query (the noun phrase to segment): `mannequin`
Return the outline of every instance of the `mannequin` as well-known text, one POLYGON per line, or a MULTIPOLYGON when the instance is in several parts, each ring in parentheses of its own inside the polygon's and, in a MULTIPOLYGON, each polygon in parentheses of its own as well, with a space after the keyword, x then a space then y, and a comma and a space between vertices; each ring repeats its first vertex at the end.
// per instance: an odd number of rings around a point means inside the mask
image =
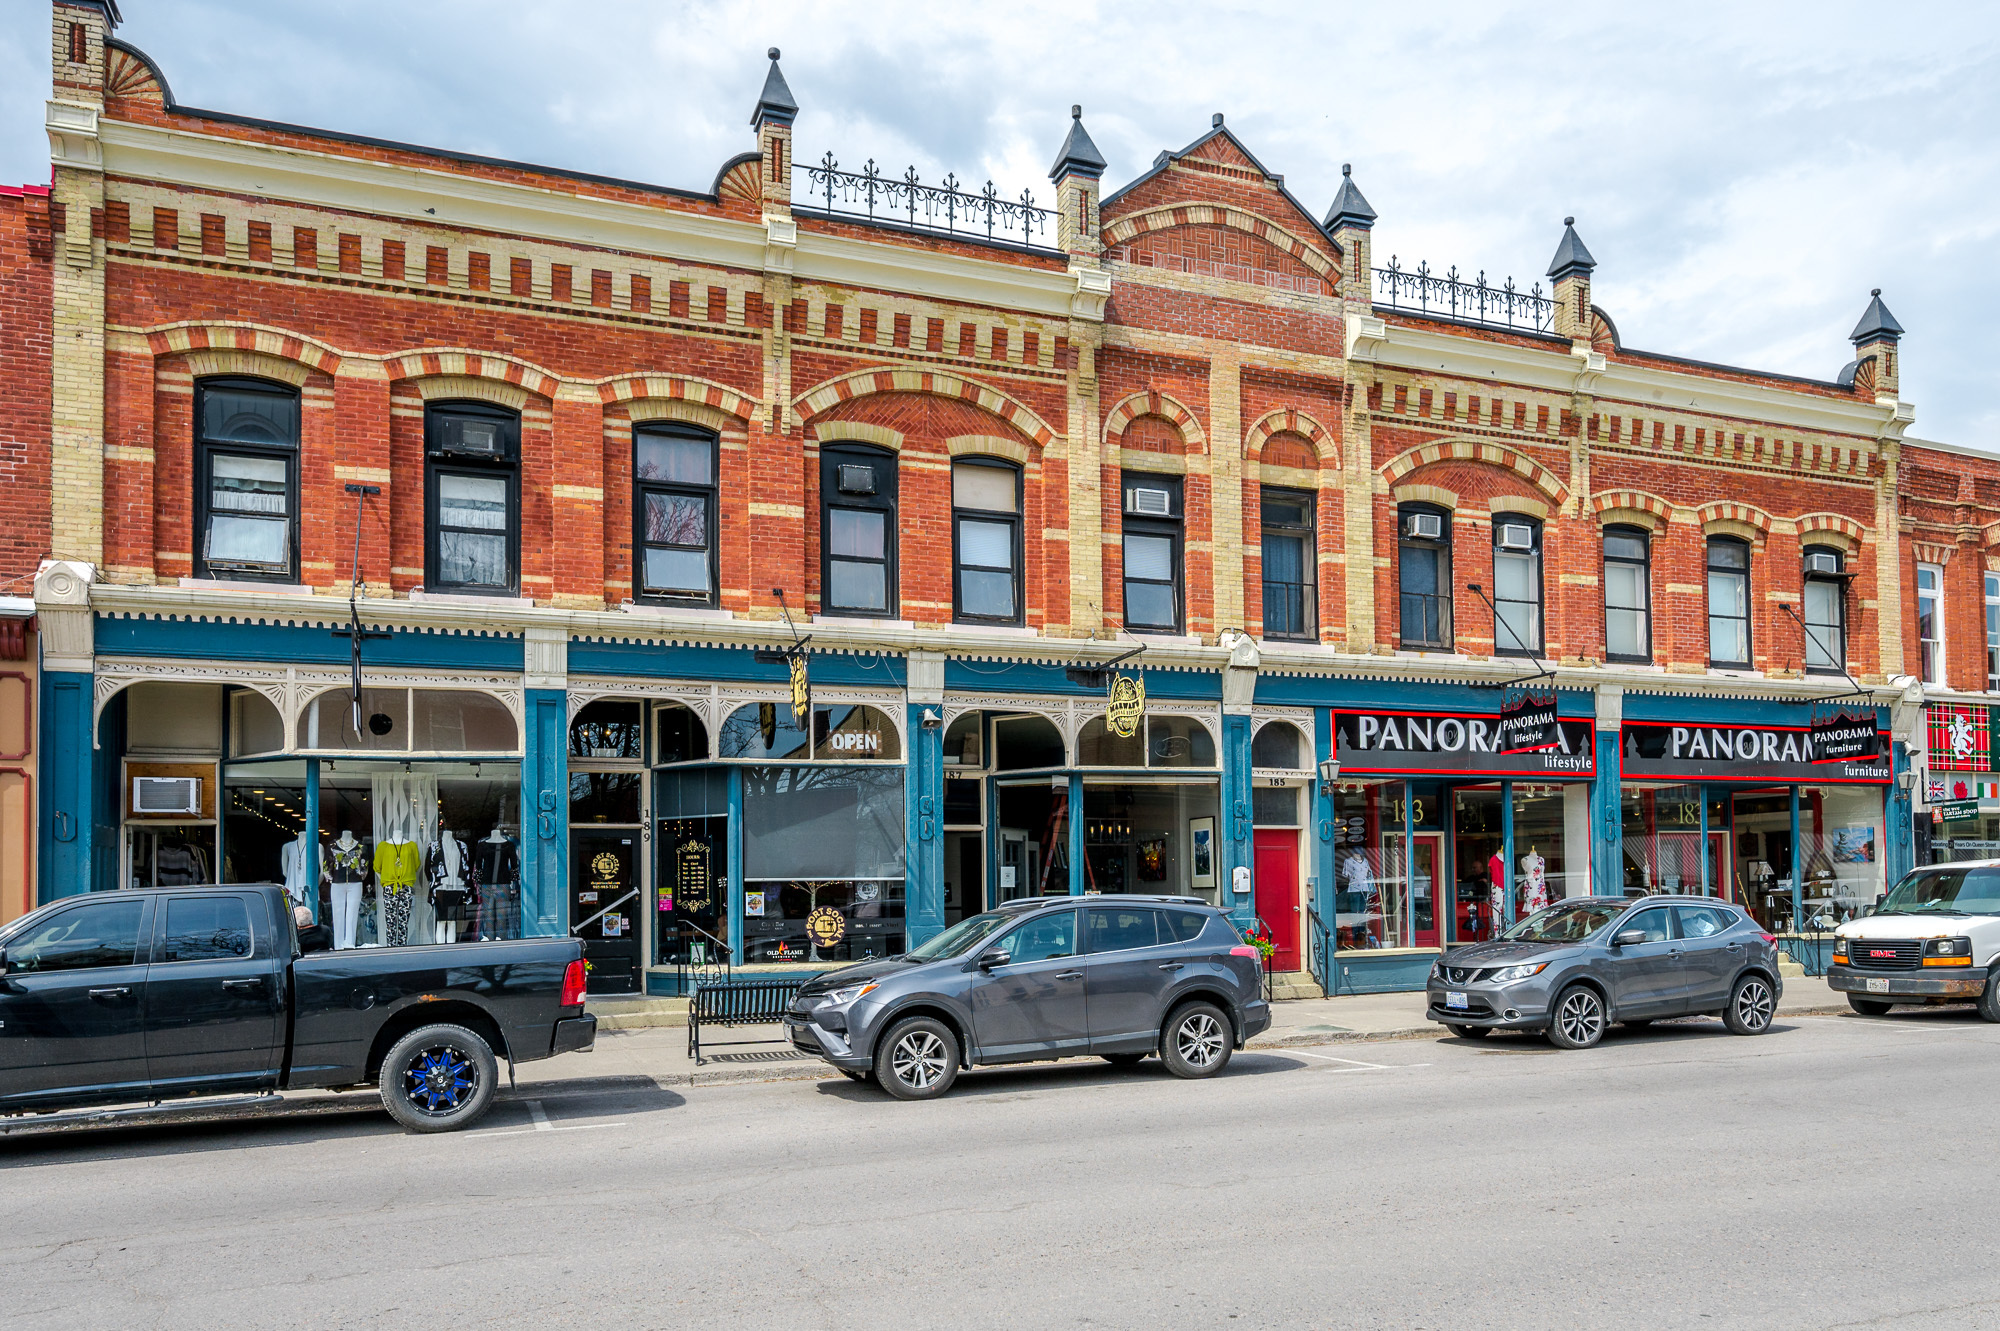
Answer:
POLYGON ((1523 887, 1523 913, 1532 913, 1549 905, 1545 873, 1545 861, 1538 853, 1535 846, 1531 844, 1528 853, 1520 858, 1523 887))
POLYGON ((1505 899, 1507 879, 1505 859, 1500 851, 1496 850, 1489 859, 1488 866, 1491 900, 1491 916, 1496 930, 1505 924, 1505 899))
POLYGON ((373 860, 375 875, 381 894, 381 943, 390 946, 406 945, 412 897, 421 866, 421 856, 416 844, 409 839, 404 820, 396 818, 389 835, 376 848, 373 860))
MULTIPOLYGON (((295 906, 309 905, 309 898, 315 895, 318 884, 311 870, 311 856, 303 830, 295 840, 286 844, 281 850, 281 864, 285 890, 295 906)), ((327 853, 323 845, 319 852, 319 880, 328 878, 327 853)))
POLYGON ((481 886, 478 936, 485 939, 497 939, 511 937, 518 931, 520 859, 515 843, 497 825, 473 849, 474 881, 481 886))
POLYGON ((333 920, 333 946, 337 949, 355 948, 361 899, 369 871, 365 847, 355 839, 351 830, 343 828, 327 854, 332 882, 333 920))
POLYGON ((438 842, 430 851, 425 868, 429 884, 429 902, 435 913, 434 942, 449 943, 458 941, 460 925, 470 919, 472 908, 477 901, 476 876, 470 853, 462 840, 451 832, 441 830, 438 842))

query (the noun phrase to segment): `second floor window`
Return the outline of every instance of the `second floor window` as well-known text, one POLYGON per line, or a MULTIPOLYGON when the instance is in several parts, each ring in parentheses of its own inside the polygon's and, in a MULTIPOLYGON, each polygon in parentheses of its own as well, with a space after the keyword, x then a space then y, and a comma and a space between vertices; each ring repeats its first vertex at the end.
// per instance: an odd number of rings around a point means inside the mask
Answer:
POLYGON ((1741 539, 1729 537, 1713 537, 1707 543, 1707 586, 1710 666, 1748 670, 1750 664, 1749 583, 1749 544, 1741 539))
POLYGON ((1607 660, 1642 662, 1651 660, 1650 623, 1650 583, 1649 534, 1639 527, 1613 526, 1604 529, 1604 570, 1606 649, 1607 660))
POLYGON ((1986 573, 1984 577, 1984 590, 1987 656, 1987 690, 2000 692, 2000 573, 1986 573))
POLYGON ((1805 627, 1805 665, 1808 670, 1833 673, 1846 669, 1845 613, 1847 576, 1842 552, 1830 546, 1808 546, 1804 552, 1803 589, 1803 620, 1805 627))
POLYGON ((975 458, 958 460, 952 464, 955 616, 960 620, 1019 624, 1022 611, 1019 575, 1021 562, 1020 471, 1010 463, 992 459, 975 458))
POLYGON ((1125 625, 1130 629, 1172 633, 1180 631, 1183 599, 1182 572, 1182 483, 1180 477, 1126 472, 1123 477, 1123 584, 1125 625))
POLYGON ((1443 508, 1427 504, 1408 504, 1398 508, 1398 567, 1400 640, 1403 647, 1418 649, 1449 649, 1452 643, 1450 542, 1450 515, 1443 508))
POLYGON ((717 437, 706 431, 680 424, 642 424, 634 428, 634 449, 636 584, 639 598, 677 604, 710 606, 715 605, 717 437))
POLYGON ((212 378, 199 381, 195 414, 197 440, 196 577, 289 581, 296 578, 298 517, 299 393, 288 386, 248 378, 212 378))
POLYGON ((1495 652, 1502 655, 1539 655, 1543 649, 1543 597, 1541 523, 1532 519, 1502 512, 1493 517, 1494 562, 1495 652))
POLYGON ((892 453, 869 446, 843 443, 824 446, 821 455, 822 553, 822 607, 829 614, 889 617, 897 609, 896 548, 897 459, 892 453))
POLYGON ((426 409, 427 590, 486 595, 512 595, 519 586, 519 416, 514 411, 479 402, 430 403, 426 409))
POLYGON ((1265 487, 1261 495, 1263 607, 1265 636, 1310 641, 1316 637, 1314 497, 1308 492, 1265 487))
POLYGON ((1944 682, 1944 636, 1943 567, 1935 564, 1918 564, 1917 569, 1917 628, 1921 678, 1926 683, 1939 684, 1944 682))

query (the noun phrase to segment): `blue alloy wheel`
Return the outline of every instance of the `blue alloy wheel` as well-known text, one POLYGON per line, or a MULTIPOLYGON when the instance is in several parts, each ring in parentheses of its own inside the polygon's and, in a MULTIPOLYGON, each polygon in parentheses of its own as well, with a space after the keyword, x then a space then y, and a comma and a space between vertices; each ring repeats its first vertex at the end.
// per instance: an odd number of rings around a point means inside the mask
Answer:
POLYGON ((422 1134, 463 1129, 479 1119, 492 1104, 499 1080, 496 1059, 487 1038, 467 1026, 446 1022, 417 1028, 404 1035, 384 1056, 379 1083, 383 1107, 405 1128, 422 1134))
POLYGON ((463 1107, 477 1089, 479 1082, 478 1070, 461 1051, 447 1044, 421 1050, 409 1063, 404 1074, 407 1095, 424 1112, 435 1115, 448 1115, 463 1107))

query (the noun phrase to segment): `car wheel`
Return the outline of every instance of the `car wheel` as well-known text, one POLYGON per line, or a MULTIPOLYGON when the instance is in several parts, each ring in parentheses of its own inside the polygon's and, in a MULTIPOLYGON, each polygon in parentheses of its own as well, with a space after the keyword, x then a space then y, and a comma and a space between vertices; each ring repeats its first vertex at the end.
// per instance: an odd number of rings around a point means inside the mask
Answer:
POLYGON ((1233 1051, 1233 1035, 1229 1019, 1218 1007, 1206 1002, 1192 1002, 1171 1014, 1164 1028, 1160 1047, 1162 1061, 1175 1077, 1191 1079, 1215 1076, 1227 1066, 1233 1051))
POLYGON ((1487 1038, 1491 1033, 1491 1028, 1459 1024, 1448 1024, 1446 1029, 1455 1037, 1468 1040, 1477 1040, 1487 1038))
POLYGON ((1723 1013, 1724 1024, 1731 1033, 1739 1035, 1758 1035, 1768 1030, 1775 1015, 1776 996, 1769 982, 1761 976, 1752 974, 1740 978, 1732 991, 1729 1002, 1723 1013))
POLYGON ((1143 1060, 1147 1055, 1139 1052, 1126 1052, 1100 1055, 1103 1059, 1114 1066, 1123 1068, 1135 1066, 1143 1060))
POLYGON ((439 1024, 418 1028, 397 1041, 383 1061, 377 1082, 384 1106, 397 1123, 414 1132, 429 1133, 463 1129, 481 1117, 490 1106, 497 1084, 497 1062, 484 1038, 460 1025, 439 1024))
POLYGON ((2000 973, 1990 973, 1987 984, 1977 1003, 1979 1015, 1988 1022, 2000 1022, 2000 973))
MULTIPOLYGON (((1854 1012, 1862 1016, 1875 1017, 1883 1016, 1889 1013, 1893 1005, 1889 1003, 1876 1000, 1871 1000, 1850 994, 1847 1001, 1854 1012)), ((1985 1004, 1982 1000, 1982 1016, 1985 1004)))
POLYGON ((1606 1027, 1606 1014, 1601 996, 1587 985, 1575 984, 1562 991, 1557 999, 1547 1033, 1549 1041, 1560 1048, 1574 1050, 1590 1048, 1600 1042, 1606 1027))
POLYGON ((893 1026, 878 1046, 873 1078, 890 1096, 907 1101, 935 1098, 948 1090, 958 1076, 960 1051, 956 1037, 947 1025, 931 1017, 912 1017, 893 1026))

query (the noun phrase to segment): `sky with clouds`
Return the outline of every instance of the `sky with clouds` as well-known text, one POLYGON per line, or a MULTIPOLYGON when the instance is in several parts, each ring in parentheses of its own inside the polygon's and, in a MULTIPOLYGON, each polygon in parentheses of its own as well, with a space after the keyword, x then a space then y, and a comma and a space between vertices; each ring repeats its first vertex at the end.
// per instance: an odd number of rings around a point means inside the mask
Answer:
MULTIPOLYGON (((1632 5, 1260 3, 1238 0, 1102 5, 1083 0, 795 2, 780 0, 121 0, 121 37, 156 59, 183 104, 705 191, 724 159, 754 145, 747 121, 774 44, 798 101, 797 156, 979 180, 1040 193, 1074 101, 1108 162, 1107 192, 1205 132, 1215 111, 1306 206, 1324 214, 1346 161, 1377 212, 1376 259, 1539 280, 1569 213, 1598 261, 1593 294, 1633 348, 1831 379, 1873 286, 1905 326, 1902 396, 1918 407, 1913 436, 2000 452, 2000 361, 1988 320, 2000 301, 2000 13, 1993 3, 1632 5)), ((0 182, 46 182, 47 11, 39 0, 0 5, 0 182)))

